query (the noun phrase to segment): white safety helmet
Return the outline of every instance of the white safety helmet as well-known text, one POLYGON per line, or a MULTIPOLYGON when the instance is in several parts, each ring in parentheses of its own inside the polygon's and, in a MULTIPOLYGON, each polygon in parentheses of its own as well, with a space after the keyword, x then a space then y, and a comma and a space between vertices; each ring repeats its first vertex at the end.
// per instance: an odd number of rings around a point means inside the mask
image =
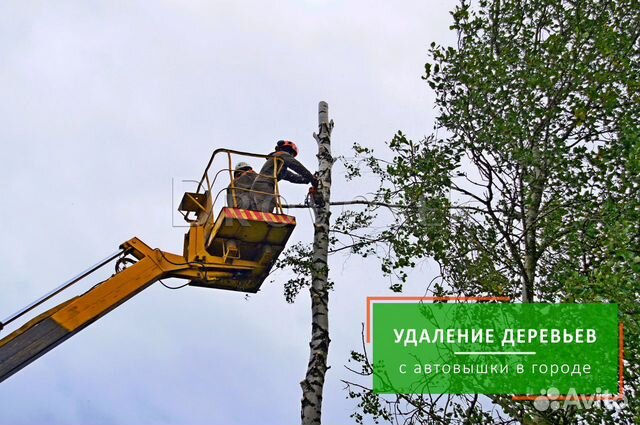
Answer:
POLYGON ((239 162, 235 167, 235 171, 246 171, 252 169, 252 166, 249 164, 245 162, 239 162))

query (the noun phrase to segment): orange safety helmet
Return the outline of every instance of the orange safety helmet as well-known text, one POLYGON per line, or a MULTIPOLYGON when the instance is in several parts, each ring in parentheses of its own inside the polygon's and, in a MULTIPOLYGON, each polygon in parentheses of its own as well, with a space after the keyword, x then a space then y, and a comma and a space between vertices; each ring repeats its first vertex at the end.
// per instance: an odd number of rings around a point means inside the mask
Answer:
POLYGON ((298 149, 295 143, 291 141, 285 140, 279 140, 276 145, 275 150, 278 151, 284 150, 286 149, 290 151, 294 157, 298 155, 298 149))

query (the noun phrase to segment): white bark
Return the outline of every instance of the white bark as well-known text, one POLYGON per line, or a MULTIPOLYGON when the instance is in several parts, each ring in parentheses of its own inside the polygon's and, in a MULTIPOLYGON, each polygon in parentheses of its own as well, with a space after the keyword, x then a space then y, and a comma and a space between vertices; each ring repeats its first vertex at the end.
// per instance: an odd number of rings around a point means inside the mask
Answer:
POLYGON ((305 378, 302 382, 301 423, 305 425, 321 425, 321 416, 323 389, 327 368, 327 358, 330 341, 328 315, 328 261, 330 209, 331 169, 334 160, 331 155, 330 140, 333 123, 328 117, 328 106, 326 102, 319 102, 319 133, 313 135, 318 144, 318 174, 319 183, 316 198, 320 201, 314 206, 315 218, 311 276, 312 280, 310 290, 312 314, 312 334, 310 344, 310 354, 307 372, 305 378))

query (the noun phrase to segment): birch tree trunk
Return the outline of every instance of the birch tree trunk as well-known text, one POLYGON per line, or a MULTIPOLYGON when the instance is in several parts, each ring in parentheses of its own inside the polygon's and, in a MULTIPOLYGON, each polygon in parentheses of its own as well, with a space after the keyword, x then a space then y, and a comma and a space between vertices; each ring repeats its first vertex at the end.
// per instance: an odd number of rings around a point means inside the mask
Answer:
POLYGON ((330 140, 333 124, 328 117, 328 104, 324 102, 319 102, 319 132, 313 135, 318 144, 318 178, 319 182, 314 209, 315 217, 310 291, 312 315, 312 334, 310 344, 310 356, 306 376, 302 382, 301 421, 302 425, 321 425, 321 416, 323 389, 327 368, 327 356, 330 342, 328 316, 328 258, 330 215, 330 202, 331 174, 333 159, 331 155, 330 140))

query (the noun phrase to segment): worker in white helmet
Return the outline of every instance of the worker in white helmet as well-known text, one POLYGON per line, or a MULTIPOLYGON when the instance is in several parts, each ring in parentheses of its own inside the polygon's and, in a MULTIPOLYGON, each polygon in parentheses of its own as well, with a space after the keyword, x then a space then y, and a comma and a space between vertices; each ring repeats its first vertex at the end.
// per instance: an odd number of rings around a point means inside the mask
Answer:
POLYGON ((227 191, 227 205, 233 208, 248 209, 252 209, 252 197, 250 192, 253 184, 258 174, 253 170, 252 166, 245 162, 240 162, 235 166, 233 178, 234 178, 233 183, 228 186, 227 191))

